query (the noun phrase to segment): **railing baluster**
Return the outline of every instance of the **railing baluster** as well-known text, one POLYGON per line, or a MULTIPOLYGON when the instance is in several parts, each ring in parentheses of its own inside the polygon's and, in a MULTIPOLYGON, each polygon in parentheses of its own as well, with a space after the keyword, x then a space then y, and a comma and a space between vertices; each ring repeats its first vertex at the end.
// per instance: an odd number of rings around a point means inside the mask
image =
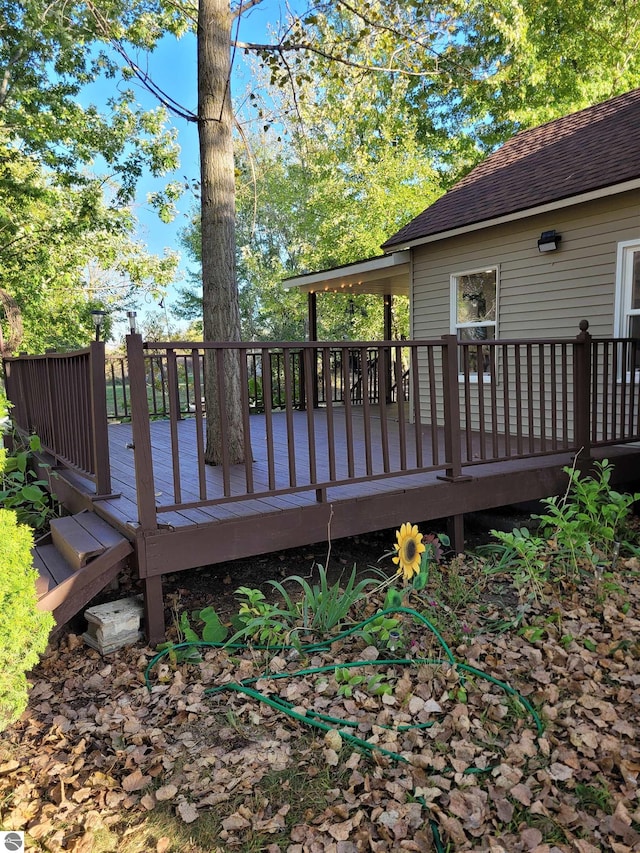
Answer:
POLYGON ((106 395, 105 368, 105 347, 104 342, 92 342, 90 348, 90 374, 93 456, 97 495, 108 495, 111 491, 111 480, 106 395))
POLYGON ((469 462, 473 460, 473 432, 471 395, 469 346, 461 345, 463 372, 463 382, 465 417, 466 458, 469 462))
POLYGON ((504 453, 507 458, 511 457, 511 414, 510 410, 511 404, 511 396, 509 347, 505 344, 501 345, 502 363, 502 371, 504 423, 504 453))
MULTIPOLYGON (((306 378, 307 376, 307 397, 306 410, 308 453, 309 471, 310 483, 314 484, 318 482, 317 474, 316 455, 315 430, 313 399, 313 392, 310 400, 308 392, 309 387, 317 389, 317 383, 312 373, 314 364, 316 360, 315 350, 307 347, 303 351, 303 367, 306 378)), ((317 499, 320 500, 322 496, 316 492, 317 499)))
POLYGON ((345 412, 345 434, 347 458, 347 467, 348 477, 352 479, 355 475, 354 470, 354 445, 351 388, 350 378, 351 376, 351 367, 352 349, 343 346, 342 353, 342 368, 343 400, 345 412))
POLYGON ((496 360, 498 352, 498 346, 493 342, 489 347, 489 353, 490 396, 491 414, 492 452, 494 458, 499 457, 498 434, 497 394, 496 360))
POLYGON ((398 416, 399 449, 400 453, 400 470, 407 470, 407 446, 406 425, 404 393, 402 385, 403 373, 402 348, 400 345, 394 348, 395 357, 394 366, 394 377, 396 388, 396 404, 398 416))
POLYGON ((180 404, 176 353, 174 349, 169 349, 167 353, 167 377, 169 388, 169 419, 171 447, 174 502, 179 504, 182 500, 181 492, 180 455, 179 451, 178 420, 180 416, 180 404))
MULTIPOLYGON (((430 423, 432 464, 439 465, 440 461, 439 439, 437 391, 435 373, 435 347, 426 347, 427 371, 429 386, 429 394, 428 392, 430 423)), ((424 464, 422 427, 421 418, 421 395, 419 365, 420 361, 418 348, 412 345, 411 352, 413 395, 413 404, 414 422, 416 434, 416 450, 417 466, 421 468, 424 464)))
POLYGON ((295 487, 297 483, 296 473, 295 436, 295 428, 293 414, 293 410, 296 404, 295 377, 295 364, 292 360, 296 357, 287 346, 283 350, 285 386, 285 406, 289 483, 290 487, 295 487))
MULTIPOLYGON (((227 353, 224 349, 215 349, 215 363, 218 404, 219 431, 221 450, 221 464, 223 476, 223 491, 225 496, 231 496, 228 423, 226 415, 225 406, 226 395, 225 390, 225 367, 224 363, 227 353)), ((196 399, 196 413, 198 413, 200 391, 199 384, 199 377, 196 383, 194 374, 194 390, 198 395, 196 399)), ((201 435, 200 423, 198 425, 198 434, 201 435)), ((204 471, 203 466, 199 466, 200 470, 204 471)))
POLYGON ((484 390, 485 388, 483 356, 483 349, 482 345, 476 345, 476 352, 477 389, 478 403, 479 432, 480 448, 480 459, 487 459, 486 444, 485 405, 484 390))
POLYGON ((271 357, 269 349, 265 347, 262 350, 261 363, 262 371, 263 393, 266 438, 268 471, 268 481, 270 490, 275 488, 275 468, 273 438, 272 385, 271 380, 271 357))
POLYGON ((360 349, 360 364, 365 366, 363 373, 364 380, 367 384, 363 388, 362 400, 364 421, 365 458, 366 472, 369 477, 373 473, 372 456, 371 419, 369 381, 369 371, 368 350, 365 346, 360 349))
POLYGON ((333 375, 331 363, 331 352, 329 347, 323 347, 321 351, 321 355, 325 380, 324 385, 326 405, 325 409, 327 429, 327 448, 329 468, 329 481, 336 481, 336 470, 335 437, 332 386, 333 382, 333 375))
POLYGON ((546 391, 545 368, 546 364, 544 344, 538 344, 538 364, 539 386, 538 401, 539 399, 540 433, 540 449, 544 452, 546 449, 546 433, 547 429, 546 420, 546 391))
POLYGON ((245 481, 247 494, 251 494, 254 490, 253 469, 253 461, 251 445, 250 406, 247 361, 245 350, 237 349, 237 356, 239 363, 242 394, 241 407, 242 405, 242 417, 244 437, 245 456, 244 460, 245 474, 245 481))
POLYGON ((446 335, 442 337, 443 343, 442 355, 443 363, 443 370, 445 454, 448 466, 446 470, 446 478, 454 480, 461 478, 461 461, 460 426, 458 363, 458 342, 455 335, 446 335))

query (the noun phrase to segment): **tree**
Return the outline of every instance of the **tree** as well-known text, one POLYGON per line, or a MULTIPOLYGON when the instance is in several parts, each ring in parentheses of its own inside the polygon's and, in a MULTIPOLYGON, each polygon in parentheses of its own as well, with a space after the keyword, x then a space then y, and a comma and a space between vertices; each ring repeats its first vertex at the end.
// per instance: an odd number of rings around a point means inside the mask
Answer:
MULTIPOLYGON (((82 88, 102 75, 116 76, 121 63, 115 61, 111 38, 138 48, 151 48, 159 36, 171 27, 185 26, 181 15, 158 14, 152 26, 147 3, 101 2, 99 9, 90 3, 47 3, 42 0, 0 0, 0 281, 22 310, 25 336, 20 347, 32 350, 55 346, 67 347, 85 344, 91 335, 90 308, 110 306, 139 288, 158 289, 172 279, 178 257, 173 253, 154 258, 133 237, 135 221, 128 207, 143 170, 161 176, 178 163, 175 130, 165 127, 167 113, 163 107, 145 111, 137 106, 134 92, 129 87, 121 88, 104 114, 91 105, 82 107, 78 97, 82 88), (109 174, 98 177, 90 171, 99 155, 109 174), (119 22, 107 35, 103 30, 105 16, 119 22)), ((169 218, 180 187, 173 182, 150 199, 163 219, 169 218)))
MULTIPOLYGON (((315 83, 317 93, 336 80, 339 66, 343 97, 373 71, 383 77, 373 102, 380 108, 387 102, 395 80, 404 75, 411 81, 406 97, 423 126, 418 130, 445 182, 455 180, 490 148, 518 128, 538 121, 550 99, 539 82, 543 74, 560 67, 555 115, 623 90, 639 69, 637 42, 640 28, 637 2, 615 3, 603 0, 595 25, 592 0, 577 0, 568 14, 562 0, 485 3, 480 0, 455 0, 444 5, 392 0, 341 0, 317 4, 307 13, 292 18, 276 43, 236 45, 257 53, 270 70, 274 85, 315 83), (603 74, 603 51, 610 64, 603 74), (526 95, 512 93, 524 87, 526 95)), ((232 22, 254 3, 242 3, 230 11, 227 0, 200 0, 198 29, 201 166, 203 178, 202 225, 203 302, 205 338, 211 333, 223 341, 239 336, 237 283, 234 276, 235 248, 232 241, 233 181, 229 44, 232 22), (217 196, 210 195, 213 161, 217 169, 217 196)), ((208 420, 207 460, 217 462, 215 417, 208 420)), ((238 373, 228 376, 229 404, 237 397, 238 373)), ((242 460, 242 447, 238 444, 232 460, 242 460)))
MULTIPOLYGON (((109 207, 103 200, 103 189, 99 181, 86 181, 80 186, 72 186, 45 172, 34 157, 25 155, 8 146, 0 147, 2 155, 0 167, 0 279, 21 313, 24 336, 14 342, 22 350, 39 353, 48 348, 84 346, 93 334, 91 308, 133 308, 133 302, 141 291, 158 292, 173 279, 178 255, 170 252, 161 257, 150 255, 132 236, 135 220, 127 209, 109 207)), ((1 323, 4 341, 11 340, 5 305, 5 322, 1 323)))
MULTIPOLYGON (((574 0, 569 8, 563 0, 450 0, 446 3, 423 3, 416 0, 324 0, 306 12, 289 18, 272 44, 241 44, 231 36, 234 22, 261 0, 248 0, 229 6, 229 0, 200 0, 197 19, 199 84, 197 115, 189 115, 173 100, 159 90, 131 57, 127 46, 151 49, 160 31, 180 32, 191 18, 191 6, 150 0, 128 3, 106 0, 98 7, 92 3, 69 3, 63 8, 71 11, 57 73, 77 79, 94 72, 78 60, 89 53, 73 47, 108 41, 125 60, 125 68, 157 93, 163 103, 198 122, 201 154, 203 305, 205 336, 224 341, 240 338, 239 294, 235 271, 234 214, 234 166, 231 142, 233 119, 230 85, 231 51, 242 49, 256 53, 268 69, 275 86, 305 87, 322 99, 327 88, 337 103, 348 98, 373 71, 379 83, 369 89, 371 102, 380 113, 393 103, 399 78, 406 81, 406 115, 413 116, 418 141, 446 186, 514 130, 620 92, 639 78, 639 0, 574 0)), ((244 453, 238 416, 238 369, 225 358, 225 400, 218 400, 212 359, 207 357, 206 390, 209 410, 206 458, 210 462, 220 461, 218 413, 229 412, 230 433, 239 436, 233 443, 230 461, 241 461, 244 453)), ((118 128, 127 124, 131 101, 117 103, 118 128)), ((46 44, 57 24, 47 12, 44 33, 46 44)), ((25 9, 44 15, 41 0, 31 0, 25 9)), ((7 59, 10 71, 20 63, 11 54, 7 59)), ((112 62, 102 52, 96 64, 112 62)), ((38 147, 37 134, 32 134, 29 143, 38 147)), ((47 62, 40 66, 40 86, 47 62)), ((55 147, 48 147, 48 155, 56 157, 55 147)), ((100 129, 89 138, 100 141, 100 129)), ((292 104, 297 111, 299 99, 296 94, 292 104)), ((132 175, 140 163, 134 159, 132 175)))

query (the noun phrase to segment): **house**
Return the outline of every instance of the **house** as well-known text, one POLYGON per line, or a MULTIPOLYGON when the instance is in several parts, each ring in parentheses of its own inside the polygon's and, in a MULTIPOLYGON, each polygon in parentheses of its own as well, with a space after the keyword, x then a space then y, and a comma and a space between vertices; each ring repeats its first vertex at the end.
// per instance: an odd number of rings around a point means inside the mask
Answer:
POLYGON ((289 279, 285 284, 309 292, 313 311, 317 292, 349 289, 353 291, 410 295, 412 339, 427 339, 453 332, 461 340, 558 336, 575 336, 580 319, 587 318, 593 336, 640 336, 640 88, 581 111, 517 134, 383 244, 383 256, 340 268, 289 279))
POLYGON ((384 244, 385 255, 288 281, 309 293, 311 342, 145 342, 134 330, 127 338, 127 368, 122 371, 131 422, 108 424, 104 344, 96 341, 85 351, 4 358, 5 381, 15 427, 25 436, 37 431, 43 442, 39 468, 73 518, 52 529, 51 541, 39 546, 41 606, 52 609, 60 625, 127 565, 133 566, 144 592, 146 638, 155 643, 165 635, 164 574, 412 522, 449 519, 456 549, 464 547, 463 514, 565 492, 565 465, 605 458, 614 461, 616 484, 636 483, 640 478, 640 372, 640 323, 640 89, 516 136, 384 244), (251 449, 241 464, 229 461, 230 427, 224 406, 213 412, 221 429, 222 461, 217 467, 204 464, 204 431, 208 412, 201 399, 201 363, 204 350, 213 350, 224 392, 224 358, 237 360, 242 382, 243 444, 251 449), (317 292, 348 289, 385 295, 385 341, 318 343, 315 321, 317 292), (391 296, 410 294, 411 340, 391 342, 391 296), (149 365, 159 365, 166 419, 150 418, 149 365), (185 376, 193 377, 187 418, 179 400, 185 376), (261 405, 250 396, 250 376, 260 378, 261 405))

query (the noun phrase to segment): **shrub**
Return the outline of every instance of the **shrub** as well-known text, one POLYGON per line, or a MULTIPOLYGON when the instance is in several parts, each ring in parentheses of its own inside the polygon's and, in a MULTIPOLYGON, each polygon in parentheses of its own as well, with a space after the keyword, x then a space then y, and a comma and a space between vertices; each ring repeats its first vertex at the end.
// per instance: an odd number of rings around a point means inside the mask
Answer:
POLYGON ((37 573, 32 564, 31 551, 34 536, 28 527, 18 524, 15 511, 0 509, 0 623, 0 732, 21 715, 27 705, 28 689, 26 674, 37 662, 40 654, 46 649, 49 633, 54 623, 52 614, 38 610, 35 585, 37 573))
MULTIPOLYGON (((18 523, 16 512, 2 507, 0 511, 0 732, 22 714, 28 702, 28 686, 26 674, 37 662, 40 654, 46 649, 49 633, 54 623, 52 614, 37 610, 36 582, 37 573, 32 564, 31 550, 33 543, 33 534, 31 528, 18 523)), ((4 448, 0 446, 0 475, 4 472, 7 457, 4 448)), ((0 394, 0 416, 6 415, 6 402, 0 394)))

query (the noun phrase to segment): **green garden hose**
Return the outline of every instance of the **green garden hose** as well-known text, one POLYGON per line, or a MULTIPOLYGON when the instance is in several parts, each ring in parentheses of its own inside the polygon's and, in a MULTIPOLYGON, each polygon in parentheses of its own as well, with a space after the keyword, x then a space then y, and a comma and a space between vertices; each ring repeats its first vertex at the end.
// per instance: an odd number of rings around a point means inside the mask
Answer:
MULTIPOLYGON (((172 645, 156 654, 149 663, 145 672, 145 685, 151 690, 150 672, 163 657, 179 650, 192 647, 206 647, 222 649, 260 649, 275 652, 297 650, 306 655, 328 649, 335 643, 365 629, 368 624, 386 615, 404 613, 426 626, 436 638, 441 646, 447 661, 458 670, 489 682, 500 688, 504 693, 517 699, 533 719, 539 736, 543 733, 544 727, 540 717, 529 701, 510 685, 471 665, 456 661, 451 649, 433 624, 425 617, 413 609, 401 607, 386 609, 352 626, 329 640, 303 646, 298 649, 293 645, 265 646, 241 643, 186 642, 172 645)), ((264 678, 272 680, 335 672, 336 664, 301 669, 295 672, 265 673, 261 676, 253 677, 207 689, 204 695, 212 695, 230 690, 250 697, 304 724, 325 732, 338 730, 342 739, 360 751, 379 753, 396 762, 411 763, 406 756, 360 738, 345 729, 357 727, 358 723, 343 720, 308 709, 304 715, 295 710, 292 704, 281 698, 266 695, 250 686, 264 678)), ((339 665, 341 669, 382 666, 443 665, 443 659, 402 658, 394 659, 382 659, 347 662, 339 665)), ((429 819, 438 853, 445 853, 436 822, 429 819)), ((383 726, 379 727, 399 731, 428 728, 432 723, 397 726, 383 726)), ((489 772, 492 768, 467 768, 466 773, 489 772)), ((421 797, 416 798, 426 809, 426 804, 421 797)))

